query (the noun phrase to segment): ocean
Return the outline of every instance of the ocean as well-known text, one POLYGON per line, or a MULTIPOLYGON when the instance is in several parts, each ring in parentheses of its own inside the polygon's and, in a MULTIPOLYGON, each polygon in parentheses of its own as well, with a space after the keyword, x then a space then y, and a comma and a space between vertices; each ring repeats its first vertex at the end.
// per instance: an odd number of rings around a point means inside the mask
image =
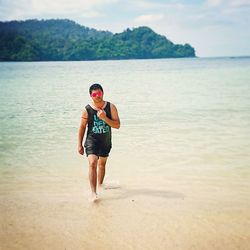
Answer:
POLYGON ((164 171, 168 169, 199 170, 223 171, 238 175, 249 170, 250 154, 250 58, 231 58, 203 59, 189 59, 133 60, 121 61, 59 62, 0 63, 0 111, 1 123, 0 144, 1 148, 0 163, 0 171, 41 171, 54 167, 67 168, 80 163, 79 157, 76 153, 77 135, 82 109, 91 101, 88 92, 89 86, 95 82, 102 84, 105 92, 104 99, 114 103, 117 107, 121 121, 121 129, 113 132, 113 148, 110 158, 115 158, 119 163, 116 169, 127 168, 131 165, 140 171, 164 171))

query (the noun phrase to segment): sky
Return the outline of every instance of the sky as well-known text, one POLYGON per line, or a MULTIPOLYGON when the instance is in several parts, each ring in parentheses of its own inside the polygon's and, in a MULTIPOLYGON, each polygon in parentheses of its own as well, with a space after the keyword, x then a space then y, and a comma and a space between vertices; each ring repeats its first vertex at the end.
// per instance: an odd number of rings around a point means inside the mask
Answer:
POLYGON ((200 57, 235 56, 250 56, 250 0, 192 0, 188 1, 180 0, 94 0, 0 0, 0 21, 36 19, 68 18, 82 25, 100 30, 107 30, 117 34, 128 28, 132 28, 142 26, 147 26, 153 29, 155 32, 165 36, 174 43, 179 44, 183 44, 188 43, 195 48, 196 55, 200 57))

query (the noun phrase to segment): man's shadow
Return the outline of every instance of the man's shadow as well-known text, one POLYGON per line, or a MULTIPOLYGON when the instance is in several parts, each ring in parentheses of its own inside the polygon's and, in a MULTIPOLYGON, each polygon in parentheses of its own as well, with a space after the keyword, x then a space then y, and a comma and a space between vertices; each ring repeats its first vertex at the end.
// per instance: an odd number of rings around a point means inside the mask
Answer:
POLYGON ((141 196, 141 195, 146 196, 157 197, 169 199, 180 199, 184 200, 185 196, 184 194, 178 192, 165 190, 161 190, 145 188, 137 189, 131 189, 123 187, 118 187, 120 188, 114 188, 121 191, 120 194, 115 197, 108 199, 121 199, 132 198, 138 196, 138 195, 141 196))

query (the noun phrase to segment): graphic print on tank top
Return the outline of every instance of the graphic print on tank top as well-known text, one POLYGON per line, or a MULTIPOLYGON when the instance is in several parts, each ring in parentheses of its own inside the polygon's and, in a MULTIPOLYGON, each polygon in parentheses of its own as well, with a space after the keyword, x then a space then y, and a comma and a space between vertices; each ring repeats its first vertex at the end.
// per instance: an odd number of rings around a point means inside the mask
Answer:
POLYGON ((92 131, 93 133, 98 134, 104 134, 109 132, 110 131, 110 127, 102 120, 95 114, 94 115, 93 126, 92 131))

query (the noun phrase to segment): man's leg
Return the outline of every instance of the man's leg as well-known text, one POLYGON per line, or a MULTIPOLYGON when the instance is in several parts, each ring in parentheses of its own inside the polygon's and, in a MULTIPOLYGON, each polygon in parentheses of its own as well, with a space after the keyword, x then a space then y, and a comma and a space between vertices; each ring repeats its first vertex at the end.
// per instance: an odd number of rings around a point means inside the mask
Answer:
POLYGON ((89 179, 92 193, 95 194, 96 194, 97 178, 97 167, 98 157, 96 155, 92 154, 90 154, 89 156, 88 154, 89 168, 89 179))
POLYGON ((103 183, 103 182, 105 175, 105 170, 106 162, 108 157, 99 157, 98 162, 98 184, 100 187, 103 183))

